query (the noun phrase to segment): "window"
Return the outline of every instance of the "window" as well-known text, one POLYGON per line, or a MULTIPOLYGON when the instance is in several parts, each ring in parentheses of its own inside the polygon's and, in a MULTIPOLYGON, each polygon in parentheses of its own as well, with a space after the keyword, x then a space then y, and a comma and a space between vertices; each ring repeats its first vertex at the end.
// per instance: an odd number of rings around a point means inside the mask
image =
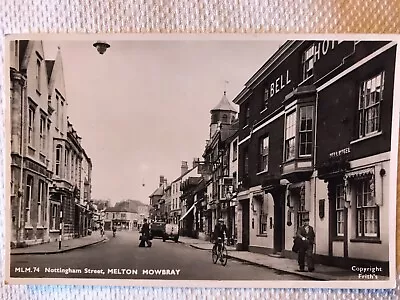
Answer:
POLYGON ((223 123, 227 123, 228 119, 228 116, 225 114, 223 114, 222 121, 223 123))
POLYGON ((250 119, 250 109, 249 104, 246 104, 245 107, 245 113, 244 126, 245 126, 249 125, 250 119))
POLYGON ((344 184, 338 184, 336 187, 335 193, 335 197, 336 217, 336 236, 343 236, 344 234, 344 211, 345 193, 344 184))
POLYGON ((300 108, 300 117, 299 140, 299 156, 311 155, 312 153, 313 137, 312 138, 313 128, 313 106, 305 106, 300 108))
POLYGON ((60 128, 60 120, 59 122, 60 116, 59 118, 60 114, 60 100, 58 95, 56 95, 56 102, 57 118, 56 127, 59 128, 60 128))
POLYGON ((269 138, 268 136, 263 138, 260 141, 259 151, 260 165, 259 170, 260 172, 264 171, 268 171, 268 166, 269 148, 269 138))
POLYGON ((36 78, 37 86, 36 88, 39 93, 41 89, 41 63, 40 59, 37 59, 36 66, 36 78))
POLYGON ((28 141, 29 145, 34 146, 34 127, 35 109, 31 106, 29 107, 28 116, 28 141))
POLYGON ((296 126, 296 111, 293 111, 293 112, 287 115, 286 118, 285 142, 285 160, 289 160, 295 158, 295 146, 296 126))
POLYGON ((43 183, 43 187, 41 203, 42 210, 41 208, 42 213, 42 217, 43 224, 46 224, 47 218, 47 194, 48 186, 44 181, 43 183))
POLYGON ((262 234, 266 234, 267 232, 267 228, 268 220, 267 215, 268 217, 268 201, 264 199, 264 200, 261 204, 260 218, 260 222, 259 233, 262 234))
POLYGON ((268 86, 267 88, 266 86, 264 90, 264 95, 262 109, 264 110, 268 108, 269 91, 269 90, 268 86))
POLYGON ((237 172, 233 172, 232 174, 233 180, 233 187, 234 191, 236 191, 237 185, 237 172))
POLYGON ((246 149, 244 153, 244 174, 246 177, 249 173, 249 156, 248 149, 246 149))
POLYGON ((61 101, 61 114, 60 119, 61 117, 60 122, 60 130, 63 131, 64 129, 64 103, 65 102, 61 101))
POLYGON ((40 121, 40 150, 41 152, 45 152, 46 150, 46 120, 44 116, 41 116, 40 121))
POLYGON ((61 145, 57 145, 56 149, 56 153, 55 168, 55 175, 60 176, 61 176, 61 171, 60 167, 61 161, 61 155, 62 147, 61 145))
POLYGON ((32 176, 28 174, 27 178, 26 189, 25 208, 25 220, 27 224, 30 224, 30 210, 32 198, 32 194, 34 181, 32 176))
POLYGON ((314 45, 312 45, 303 53, 302 60, 302 80, 306 80, 307 79, 313 75, 314 61, 314 45))
POLYGON ((64 166, 65 174, 66 174, 65 176, 68 181, 70 176, 69 165, 69 156, 70 152, 69 149, 65 149, 65 155, 64 166))
POLYGON ((362 83, 360 88, 359 109, 359 137, 363 137, 369 134, 376 132, 380 130, 380 105, 383 97, 384 79, 384 71, 378 75, 372 78, 367 80, 362 83))
POLYGON ((44 181, 40 180, 39 179, 38 192, 37 210, 37 224, 40 225, 42 221, 42 209, 43 205, 42 204, 43 200, 44 186, 44 181))
POLYGON ((237 159, 238 151, 238 143, 236 139, 233 143, 232 161, 235 161, 237 159))
POLYGON ((298 210, 297 215, 297 225, 298 227, 303 226, 304 222, 304 219, 309 219, 309 211, 306 210, 305 200, 306 202, 305 195, 305 190, 304 185, 302 188, 301 186, 299 193, 300 193, 298 210))
POLYGON ((358 180, 354 181, 356 194, 357 216, 357 237, 378 237, 378 208, 374 200, 373 192, 371 188, 372 182, 373 177, 362 180, 358 180))
POLYGON ((51 223, 50 227, 52 230, 56 230, 56 220, 58 212, 57 206, 56 204, 52 204, 51 206, 52 208, 51 212, 52 214, 51 219, 51 223))
POLYGON ((74 182, 75 175, 74 170, 75 169, 74 166, 74 162, 75 162, 74 158, 74 154, 72 152, 71 154, 71 182, 74 182))

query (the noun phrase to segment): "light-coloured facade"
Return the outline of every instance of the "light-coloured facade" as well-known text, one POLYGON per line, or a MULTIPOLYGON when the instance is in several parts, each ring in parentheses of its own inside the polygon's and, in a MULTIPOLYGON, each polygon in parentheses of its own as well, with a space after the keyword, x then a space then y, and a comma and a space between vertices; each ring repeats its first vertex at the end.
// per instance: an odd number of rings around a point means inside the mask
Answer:
POLYGON ((16 41, 10 43, 11 65, 10 71, 11 81, 11 163, 11 217, 12 223, 11 246, 18 246, 26 244, 34 244, 48 241, 49 237, 48 231, 49 225, 48 206, 48 188, 51 184, 51 163, 52 159, 51 136, 52 110, 48 102, 48 90, 43 45, 41 41, 16 41))
POLYGON ((114 225, 117 229, 124 230, 133 230, 138 228, 139 220, 140 220, 138 212, 130 211, 124 209, 122 210, 118 210, 111 208, 105 210, 104 226, 105 230, 111 230, 114 225))

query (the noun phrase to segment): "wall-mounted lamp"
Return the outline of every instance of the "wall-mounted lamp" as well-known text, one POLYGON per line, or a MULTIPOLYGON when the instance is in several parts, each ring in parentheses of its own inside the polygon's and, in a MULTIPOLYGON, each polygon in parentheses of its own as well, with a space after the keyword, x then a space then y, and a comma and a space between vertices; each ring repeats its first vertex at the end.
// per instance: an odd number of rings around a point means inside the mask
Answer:
POLYGON ((96 48, 99 53, 99 54, 103 55, 110 46, 108 43, 102 41, 98 41, 92 45, 96 48))

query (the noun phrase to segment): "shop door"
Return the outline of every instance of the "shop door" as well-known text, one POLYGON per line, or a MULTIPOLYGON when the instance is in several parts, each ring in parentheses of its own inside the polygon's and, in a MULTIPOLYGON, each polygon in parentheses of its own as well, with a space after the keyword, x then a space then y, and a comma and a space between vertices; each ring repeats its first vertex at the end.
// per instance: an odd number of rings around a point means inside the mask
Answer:
POLYGON ((249 210, 249 200, 243 200, 242 203, 242 250, 247 251, 248 251, 249 247, 250 231, 249 225, 250 227, 249 210))

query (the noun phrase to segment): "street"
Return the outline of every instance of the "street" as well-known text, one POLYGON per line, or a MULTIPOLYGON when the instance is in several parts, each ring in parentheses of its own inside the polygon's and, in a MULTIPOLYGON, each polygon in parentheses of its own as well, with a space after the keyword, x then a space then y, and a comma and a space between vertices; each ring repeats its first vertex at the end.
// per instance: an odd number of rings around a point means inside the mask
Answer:
POLYGON ((90 278, 113 279, 154 279, 177 280, 304 280, 304 278, 295 275, 283 274, 277 271, 251 265, 229 259, 226 266, 212 263, 210 251, 194 249, 187 244, 176 243, 172 241, 164 242, 160 239, 154 239, 151 248, 139 248, 139 232, 118 231, 114 239, 111 232, 105 232, 110 241, 99 244, 58 254, 36 255, 11 255, 11 277, 48 278, 90 278))

